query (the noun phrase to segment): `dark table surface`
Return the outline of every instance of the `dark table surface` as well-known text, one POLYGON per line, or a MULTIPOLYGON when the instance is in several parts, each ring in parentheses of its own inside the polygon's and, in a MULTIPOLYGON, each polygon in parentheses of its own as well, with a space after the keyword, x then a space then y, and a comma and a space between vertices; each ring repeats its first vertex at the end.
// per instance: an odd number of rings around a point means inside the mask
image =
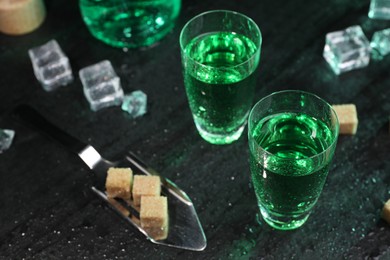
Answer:
POLYGON ((369 0, 295 0, 250 1, 226 0, 184 1, 181 14, 173 31, 155 47, 143 50, 125 50, 112 48, 94 39, 83 24, 76 1, 46 1, 48 14, 44 24, 32 33, 17 38, 0 34, 0 128, 14 129, 16 134, 12 147, 0 156, 0 258, 9 259, 35 258, 40 259, 178 259, 251 259, 390 259, 390 226, 379 217, 383 204, 390 196, 390 137, 389 133, 390 97, 390 56, 380 61, 373 61, 366 67, 336 77, 322 57, 325 33, 360 24, 369 39, 374 31, 390 27, 390 21, 371 20, 367 17, 369 0), (255 96, 255 101, 276 90, 299 89, 315 93, 332 103, 356 103, 360 125, 355 136, 340 136, 335 156, 324 190, 307 223, 296 231, 278 231, 255 219, 258 211, 249 173, 247 138, 245 133, 236 143, 224 146, 211 145, 200 138, 194 126, 183 85, 178 37, 182 26, 194 15, 211 9, 228 9, 241 12, 253 18, 261 29, 263 36, 262 53, 255 96), (23 103, 32 105, 51 121, 75 137, 94 146, 106 157, 110 158, 130 149, 165 176, 177 183, 193 200, 208 240, 208 247, 202 252, 186 251, 152 244, 103 204, 91 191, 92 180, 90 171, 77 157, 58 144, 20 122, 12 113, 13 107, 23 103), (148 114, 133 120, 116 106, 92 113, 83 94, 78 72, 82 68, 105 59, 110 60, 121 79, 125 93, 140 89, 148 95, 148 114), (75 79, 72 84, 52 92, 45 92, 35 78, 27 52, 29 48, 43 44, 55 38, 70 59, 75 79))

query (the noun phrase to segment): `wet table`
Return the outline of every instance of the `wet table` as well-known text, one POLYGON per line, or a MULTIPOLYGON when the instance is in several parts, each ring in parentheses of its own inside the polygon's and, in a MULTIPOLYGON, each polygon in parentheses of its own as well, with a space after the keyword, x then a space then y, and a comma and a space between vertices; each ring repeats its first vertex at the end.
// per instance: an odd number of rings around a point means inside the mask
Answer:
POLYGON ((379 217, 384 202, 390 197, 390 139, 388 122, 390 113, 390 57, 372 62, 366 68, 335 76, 322 57, 325 33, 360 24, 369 39, 376 30, 390 27, 390 21, 371 20, 367 17, 369 1, 306 1, 302 0, 244 1, 225 0, 205 1, 184 1, 180 17, 174 30, 155 47, 142 50, 114 49, 94 39, 83 24, 76 1, 46 1, 48 15, 43 25, 31 34, 15 37, 0 35, 0 127, 13 129, 17 132, 12 147, 0 156, 0 259, 36 258, 41 259, 129 259, 248 259, 315 259, 324 258, 335 259, 390 258, 390 226, 379 217), (263 36, 262 53, 255 96, 256 100, 272 92, 287 89, 299 89, 315 93, 332 103, 356 103, 360 125, 356 136, 343 136, 339 138, 336 154, 324 190, 307 223, 300 229, 287 232, 277 231, 256 220, 257 208, 249 173, 247 139, 245 135, 232 145, 214 146, 203 141, 196 132, 188 106, 182 80, 178 37, 183 24, 196 14, 213 9, 228 9, 241 12, 253 18, 261 29, 263 36), (152 244, 104 205, 90 190, 92 183, 91 173, 79 159, 61 146, 23 124, 12 115, 12 108, 23 103, 32 105, 52 122, 79 139, 93 145, 105 156, 110 158, 130 149, 165 176, 174 181, 189 194, 195 205, 208 240, 208 247, 202 252, 191 252, 152 244), (83 94, 78 72, 82 68, 105 59, 110 60, 121 79, 125 93, 140 89, 148 95, 148 114, 133 120, 116 106, 92 113, 83 94), (49 93, 44 91, 34 77, 27 50, 55 38, 70 59, 75 78, 72 84, 49 93))

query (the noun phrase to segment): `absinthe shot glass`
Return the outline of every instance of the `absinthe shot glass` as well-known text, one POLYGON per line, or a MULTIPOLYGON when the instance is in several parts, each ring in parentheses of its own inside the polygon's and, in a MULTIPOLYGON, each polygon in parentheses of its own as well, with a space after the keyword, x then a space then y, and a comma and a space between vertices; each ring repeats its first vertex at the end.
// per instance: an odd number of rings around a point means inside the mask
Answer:
POLYGON ((256 70, 259 64, 262 39, 261 33, 255 22, 246 16, 236 12, 223 10, 217 10, 200 14, 192 19, 183 27, 180 37, 181 54, 183 70, 184 83, 192 115, 197 129, 202 138, 213 144, 230 144, 240 137, 246 124, 250 109, 252 105, 256 81, 256 70))
POLYGON ((253 108, 249 116, 248 132, 250 155, 250 165, 253 185, 261 215, 268 224, 276 229, 287 230, 299 228, 306 222, 313 207, 316 203, 322 191, 334 153, 339 132, 339 123, 336 113, 328 103, 314 94, 301 91, 284 91, 274 93, 260 100, 253 108))

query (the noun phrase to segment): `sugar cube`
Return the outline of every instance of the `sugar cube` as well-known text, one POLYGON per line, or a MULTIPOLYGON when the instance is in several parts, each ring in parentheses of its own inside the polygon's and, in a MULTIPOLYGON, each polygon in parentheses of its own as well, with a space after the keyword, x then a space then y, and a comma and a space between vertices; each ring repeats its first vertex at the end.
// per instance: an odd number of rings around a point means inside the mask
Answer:
POLYGON ((132 194, 133 196, 133 201, 135 206, 139 206, 141 202, 141 197, 146 196, 160 196, 161 190, 160 177, 158 176, 135 175, 134 178, 132 194))
POLYGON ((107 171, 106 186, 107 197, 112 198, 121 198, 127 200, 131 199, 131 187, 133 174, 131 169, 129 168, 109 168, 108 173, 107 171))
POLYGON ((334 105, 332 106, 336 113, 338 117, 340 125, 340 134, 352 134, 350 135, 356 134, 358 123, 357 113, 356 106, 353 104, 343 104, 339 105, 334 105))
POLYGON ((390 198, 384 205, 383 209, 382 210, 382 215, 381 215, 384 220, 386 220, 390 225, 390 198))
POLYGON ((158 240, 167 238, 168 228, 168 205, 166 197, 151 197, 143 196, 141 199, 141 204, 140 215, 141 227, 152 237, 158 240))

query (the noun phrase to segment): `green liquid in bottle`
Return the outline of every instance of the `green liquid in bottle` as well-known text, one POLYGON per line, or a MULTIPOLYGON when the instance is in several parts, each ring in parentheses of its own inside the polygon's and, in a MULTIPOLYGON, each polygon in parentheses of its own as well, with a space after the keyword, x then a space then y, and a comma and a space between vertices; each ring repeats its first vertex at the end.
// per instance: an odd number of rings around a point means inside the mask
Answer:
POLYGON ((133 0, 129 1, 121 0, 81 0, 79 1, 82 16, 90 31, 94 37, 112 46, 119 47, 131 47, 131 48, 150 45, 156 42, 165 36, 173 27, 180 10, 181 0, 133 0))

